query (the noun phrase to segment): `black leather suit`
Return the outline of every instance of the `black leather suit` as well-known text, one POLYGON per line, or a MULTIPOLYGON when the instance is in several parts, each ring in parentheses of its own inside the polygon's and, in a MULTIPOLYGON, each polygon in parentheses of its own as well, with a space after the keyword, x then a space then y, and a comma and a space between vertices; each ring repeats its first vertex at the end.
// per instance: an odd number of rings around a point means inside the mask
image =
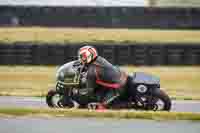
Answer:
POLYGON ((106 106, 107 108, 111 107, 112 104, 115 104, 119 97, 123 94, 127 80, 127 74, 124 72, 123 72, 118 68, 114 66, 101 56, 98 56, 94 61, 86 66, 87 70, 87 82, 86 84, 87 88, 94 88, 94 92, 99 96, 99 102, 106 106))

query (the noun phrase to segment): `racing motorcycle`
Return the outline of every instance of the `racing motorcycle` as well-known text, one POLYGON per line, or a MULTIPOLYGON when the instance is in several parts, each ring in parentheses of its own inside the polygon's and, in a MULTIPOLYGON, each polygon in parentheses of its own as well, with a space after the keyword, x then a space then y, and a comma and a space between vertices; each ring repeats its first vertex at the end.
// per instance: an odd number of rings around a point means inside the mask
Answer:
MULTIPOLYGON (((48 91, 46 98, 46 102, 49 107, 56 108, 82 108, 95 109, 98 103, 97 96, 89 94, 89 89, 85 88, 87 79, 85 75, 88 74, 82 70, 82 66, 78 60, 74 60, 65 64, 59 68, 56 75, 57 81, 55 88, 48 91)), ((160 79, 155 76, 146 73, 140 72, 134 72, 128 76, 126 93, 120 100, 119 104, 110 108, 113 109, 129 109, 142 110, 165 111, 170 111, 171 107, 171 100, 167 94, 160 88, 160 79)))

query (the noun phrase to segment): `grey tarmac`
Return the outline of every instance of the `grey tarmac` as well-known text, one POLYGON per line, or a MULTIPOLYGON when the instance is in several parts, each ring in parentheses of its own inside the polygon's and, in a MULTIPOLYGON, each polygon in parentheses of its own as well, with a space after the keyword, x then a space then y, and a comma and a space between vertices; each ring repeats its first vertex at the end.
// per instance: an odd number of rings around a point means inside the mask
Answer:
MULTIPOLYGON (((99 119, 95 118, 77 118, 55 117, 48 117, 30 116, 12 117, 0 116, 0 133, 59 133, 117 133, 129 133, 127 132, 149 133, 200 133, 200 122, 194 121, 185 121, 181 120, 177 121, 176 120, 170 121, 141 120, 137 119, 113 119, 103 118, 99 119)), ((0 107, 31 107, 35 108, 42 107, 47 107, 46 103, 44 98, 32 97, 22 97, 4 96, 0 96, 0 107)), ((173 101, 172 111, 191 112, 200 112, 200 101, 173 101)))
MULTIPOLYGON (((45 98, 37 97, 25 97, 7 96, 0 96, 0 106, 3 107, 37 107, 35 108, 42 107, 48 107, 45 101, 45 98)), ((172 110, 170 111, 183 112, 200 112, 200 101, 195 101, 189 100, 181 101, 176 100, 172 101, 172 110)))
POLYGON ((184 121, 163 121, 143 120, 139 120, 131 119, 127 120, 123 119, 111 119, 79 118, 44 118, 22 117, 18 117, 16 118, 0 118, 0 132, 3 133, 162 133, 199 133, 200 131, 200 122, 184 121))

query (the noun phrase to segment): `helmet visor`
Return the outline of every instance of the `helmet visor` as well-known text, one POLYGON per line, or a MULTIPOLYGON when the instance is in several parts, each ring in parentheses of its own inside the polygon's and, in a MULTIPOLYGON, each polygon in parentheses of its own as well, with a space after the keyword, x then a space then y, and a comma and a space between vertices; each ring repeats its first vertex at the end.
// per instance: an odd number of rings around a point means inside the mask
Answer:
POLYGON ((86 63, 87 62, 87 58, 86 54, 82 53, 84 54, 80 54, 79 57, 79 58, 82 63, 86 63))

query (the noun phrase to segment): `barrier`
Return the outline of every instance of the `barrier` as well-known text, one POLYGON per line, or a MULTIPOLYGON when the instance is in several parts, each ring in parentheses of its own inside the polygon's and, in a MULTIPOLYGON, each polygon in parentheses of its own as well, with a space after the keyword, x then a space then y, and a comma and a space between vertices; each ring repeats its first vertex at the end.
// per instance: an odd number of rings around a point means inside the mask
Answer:
MULTIPOLYGON (((118 65, 200 65, 200 45, 188 44, 161 44, 163 45, 157 44, 148 45, 142 44, 125 44, 121 45, 117 44, 108 44, 104 45, 96 44, 90 44, 95 46, 99 52, 99 54, 107 59, 112 63, 118 65)), ((24 43, 17 43, 13 45, 7 44, 0 44, 0 64, 3 65, 60 65, 77 58, 77 52, 80 47, 84 45, 80 44, 68 44, 64 45, 42 44, 41 45, 35 44, 30 44, 28 45, 24 43)))
POLYGON ((106 27, 113 28, 165 28, 169 29, 178 28, 183 29, 185 28, 196 29, 200 28, 200 8, 165 8, 153 7, 155 8, 149 7, 51 7, 17 6, 0 6, 0 26, 51 26, 55 27, 56 26, 79 27, 101 27, 108 28, 106 27))

